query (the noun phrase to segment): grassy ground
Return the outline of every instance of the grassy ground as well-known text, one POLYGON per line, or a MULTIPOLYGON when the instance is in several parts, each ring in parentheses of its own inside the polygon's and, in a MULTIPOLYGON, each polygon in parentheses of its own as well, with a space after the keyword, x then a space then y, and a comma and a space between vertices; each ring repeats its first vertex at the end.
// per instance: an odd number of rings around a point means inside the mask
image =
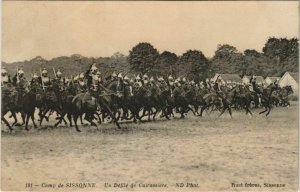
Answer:
MULTIPOLYGON (((275 108, 268 117, 258 115, 259 110, 254 110, 254 117, 247 116, 242 112, 233 112, 234 118, 230 118, 228 113, 218 119, 216 111, 209 116, 195 117, 190 114, 185 119, 161 120, 141 124, 125 123, 121 125, 127 129, 119 130, 115 129, 113 125, 106 124, 99 126, 100 131, 90 127, 82 127, 83 133, 77 133, 74 129, 64 127, 54 128, 47 126, 43 129, 28 132, 24 131, 17 131, 13 134, 2 133, 2 156, 1 160, 2 172, 2 190, 25 190, 25 183, 30 182, 37 185, 44 183, 53 184, 73 182, 96 182, 96 187, 87 190, 162 190, 166 191, 183 190, 217 191, 221 190, 250 191, 276 190, 293 191, 297 190, 298 130, 298 108, 296 102, 289 108, 275 108), (136 183, 137 188, 105 188, 104 183, 116 183, 136 183), (142 188, 137 186, 141 183, 159 183, 166 184, 168 188, 142 188), (196 183, 199 187, 177 188, 175 183, 188 183, 196 183), (282 188, 264 187, 264 183, 286 184, 282 188), (244 187, 244 183, 257 183, 262 187, 252 188, 244 187), (243 183, 243 187, 232 187, 232 183, 243 183)), ((63 190, 58 188, 43 188, 39 186, 33 186, 32 190, 63 190)), ((66 190, 81 190, 78 188, 62 188, 66 190)))

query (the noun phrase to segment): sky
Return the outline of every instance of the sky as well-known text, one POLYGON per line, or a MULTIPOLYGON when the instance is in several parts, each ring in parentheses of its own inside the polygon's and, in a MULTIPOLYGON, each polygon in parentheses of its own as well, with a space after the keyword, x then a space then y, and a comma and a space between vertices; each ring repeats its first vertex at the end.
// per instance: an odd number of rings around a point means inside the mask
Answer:
POLYGON ((141 42, 150 42, 159 52, 168 51, 181 55, 189 49, 202 51, 208 57, 212 57, 217 48, 218 44, 229 44, 234 46, 240 51, 247 49, 255 49, 260 52, 268 37, 298 37, 298 1, 228 1, 224 2, 220 1, 213 2, 207 1, 199 2, 195 1, 169 2, 158 1, 154 2, 148 1, 72 1, 3 1, 2 24, 2 61, 9 62, 28 60, 39 56, 49 59, 60 56, 69 56, 73 54, 79 54, 90 57, 110 56, 117 52, 128 55, 131 48, 141 42))

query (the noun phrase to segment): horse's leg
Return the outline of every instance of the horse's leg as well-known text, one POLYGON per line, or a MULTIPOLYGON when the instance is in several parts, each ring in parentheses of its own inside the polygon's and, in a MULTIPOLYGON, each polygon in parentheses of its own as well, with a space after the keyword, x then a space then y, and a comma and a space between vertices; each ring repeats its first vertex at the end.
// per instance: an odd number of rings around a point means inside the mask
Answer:
MULTIPOLYGON (((66 113, 65 113, 61 115, 60 116, 58 122, 53 126, 56 127, 63 121, 61 120, 63 120, 66 113)), ((65 121, 65 123, 66 123, 66 122, 65 121)))
POLYGON ((86 117, 87 116, 89 117, 87 118, 91 125, 92 126, 98 127, 97 126, 93 121, 93 118, 94 114, 92 113, 86 113, 86 117))
POLYGON ((72 118, 70 113, 67 113, 67 117, 69 121, 70 125, 71 128, 73 126, 72 122, 72 118))
POLYGON ((251 116, 253 116, 253 115, 250 109, 251 100, 247 102, 246 105, 246 109, 251 116))
POLYGON ((108 111, 109 114, 113 120, 113 121, 116 125, 118 128, 119 130, 121 128, 116 118, 110 108, 106 102, 103 102, 103 103, 108 111))
POLYGON ((51 109, 48 108, 44 109, 44 110, 40 112, 40 127, 42 124, 43 118, 45 117, 46 118, 45 114, 51 109))
POLYGON ((201 108, 200 115, 198 116, 202 117, 203 113, 203 111, 207 108, 209 108, 210 104, 208 104, 204 103, 204 104, 201 108))
POLYGON ((228 110, 231 118, 233 118, 232 113, 231 107, 229 105, 228 110))
POLYGON ((28 132, 29 128, 28 130, 28 124, 30 116, 28 113, 26 116, 25 128, 28 132))
POLYGON ((37 126, 34 119, 34 112, 30 114, 30 116, 34 126, 34 128, 37 128, 37 126))
POLYGON ((265 113, 268 109, 267 104, 265 103, 263 103, 263 107, 264 105, 265 110, 260 112, 259 114, 265 113))
POLYGON ((222 111, 221 112, 218 117, 219 117, 224 113, 227 108, 229 109, 230 108, 223 105, 222 111))
POLYGON ((10 131, 13 131, 13 129, 9 123, 6 119, 5 119, 4 114, 1 119, 2 119, 2 121, 6 124, 10 131))
MULTIPOLYGON (((21 111, 22 124, 19 125, 21 126, 25 124, 26 113, 23 111, 21 111)), ((34 112, 33 115, 34 117, 34 112)), ((35 109, 34 108, 34 110, 35 110, 35 109)))
POLYGON ((186 114, 187 113, 190 111, 192 111, 193 115, 196 116, 196 114, 194 110, 189 106, 187 106, 186 114))
POLYGON ((153 112, 153 119, 152 117, 153 121, 155 121, 155 118, 157 114, 160 110, 160 109, 155 108, 155 112, 153 112))
POLYGON ((267 111, 266 116, 268 116, 270 114, 271 108, 272 107, 268 106, 268 113, 267 111))
MULTIPOLYGON (((12 127, 17 124, 18 121, 17 117, 15 112, 11 111, 11 115, 8 117, 11 118, 13 117, 15 121, 14 121, 12 125, 11 124, 12 127)), ((17 126, 18 126, 19 125, 17 125, 17 126)))
POLYGON ((194 106, 195 112, 197 116, 199 115, 199 111, 197 110, 199 110, 199 106, 196 104, 192 105, 194 106))
POLYGON ((151 115, 151 113, 152 109, 150 107, 148 110, 148 121, 150 121, 151 115))
POLYGON ((77 132, 81 132, 81 130, 79 129, 77 124, 78 114, 74 115, 73 116, 75 127, 77 132))
POLYGON ((102 122, 100 115, 97 111, 96 113, 98 120, 98 124, 101 124, 102 122))

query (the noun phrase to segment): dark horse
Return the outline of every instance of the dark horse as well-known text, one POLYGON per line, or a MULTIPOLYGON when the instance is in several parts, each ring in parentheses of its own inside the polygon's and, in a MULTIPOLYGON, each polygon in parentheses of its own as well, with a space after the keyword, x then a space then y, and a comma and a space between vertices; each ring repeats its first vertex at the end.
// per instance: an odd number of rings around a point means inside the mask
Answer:
POLYGON ((266 116, 268 116, 270 112, 272 107, 271 103, 272 99, 271 100, 272 93, 278 89, 277 85, 271 84, 266 88, 262 90, 262 91, 257 88, 253 89, 256 90, 254 91, 261 95, 261 102, 263 106, 266 109, 258 114, 262 114, 266 112, 266 116))

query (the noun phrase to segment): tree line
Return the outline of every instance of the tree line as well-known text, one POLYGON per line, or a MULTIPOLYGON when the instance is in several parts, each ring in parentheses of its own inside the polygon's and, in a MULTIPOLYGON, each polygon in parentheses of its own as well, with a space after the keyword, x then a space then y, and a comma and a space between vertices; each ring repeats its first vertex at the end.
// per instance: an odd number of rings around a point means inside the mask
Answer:
POLYGON ((272 37, 267 40, 261 52, 252 49, 248 49, 243 52, 238 51, 236 47, 226 44, 218 45, 217 50, 212 58, 208 58, 199 50, 188 50, 180 56, 168 51, 165 51, 160 54, 150 43, 140 43, 131 49, 128 58, 131 70, 142 73, 150 73, 162 75, 167 74, 172 74, 176 76, 186 76, 190 79, 198 80, 202 80, 206 78, 211 77, 216 73, 230 73, 239 74, 240 76, 247 75, 276 76, 281 76, 285 71, 298 72, 298 64, 299 60, 298 56, 299 52, 298 38, 293 38, 289 39, 285 38, 276 38, 272 37))
POLYGON ((247 75, 280 76, 287 71, 298 72, 299 52, 299 42, 298 38, 290 38, 292 39, 270 37, 266 42, 261 52, 252 49, 248 49, 243 52, 238 51, 236 47, 226 44, 219 45, 212 58, 208 58, 199 50, 188 50, 180 56, 168 51, 159 52, 154 46, 147 42, 143 42, 139 43, 130 50, 128 57, 120 53, 116 53, 110 57, 101 57, 97 58, 91 57, 85 57, 78 54, 71 55, 70 57, 64 56, 54 58, 50 60, 46 60, 39 56, 28 61, 9 63, 2 62, 2 65, 6 67, 10 73, 15 73, 17 67, 22 67, 25 72, 31 71, 25 75, 29 77, 34 72, 39 73, 39 69, 44 68, 48 69, 50 76, 53 76, 52 70, 59 68, 68 76, 73 76, 87 70, 91 64, 96 63, 103 75, 108 77, 113 71, 127 73, 135 73, 146 74, 157 76, 163 76, 172 75, 178 77, 185 76, 189 79, 192 79, 197 81, 212 77, 216 73, 230 73, 239 74, 240 76, 247 75))

